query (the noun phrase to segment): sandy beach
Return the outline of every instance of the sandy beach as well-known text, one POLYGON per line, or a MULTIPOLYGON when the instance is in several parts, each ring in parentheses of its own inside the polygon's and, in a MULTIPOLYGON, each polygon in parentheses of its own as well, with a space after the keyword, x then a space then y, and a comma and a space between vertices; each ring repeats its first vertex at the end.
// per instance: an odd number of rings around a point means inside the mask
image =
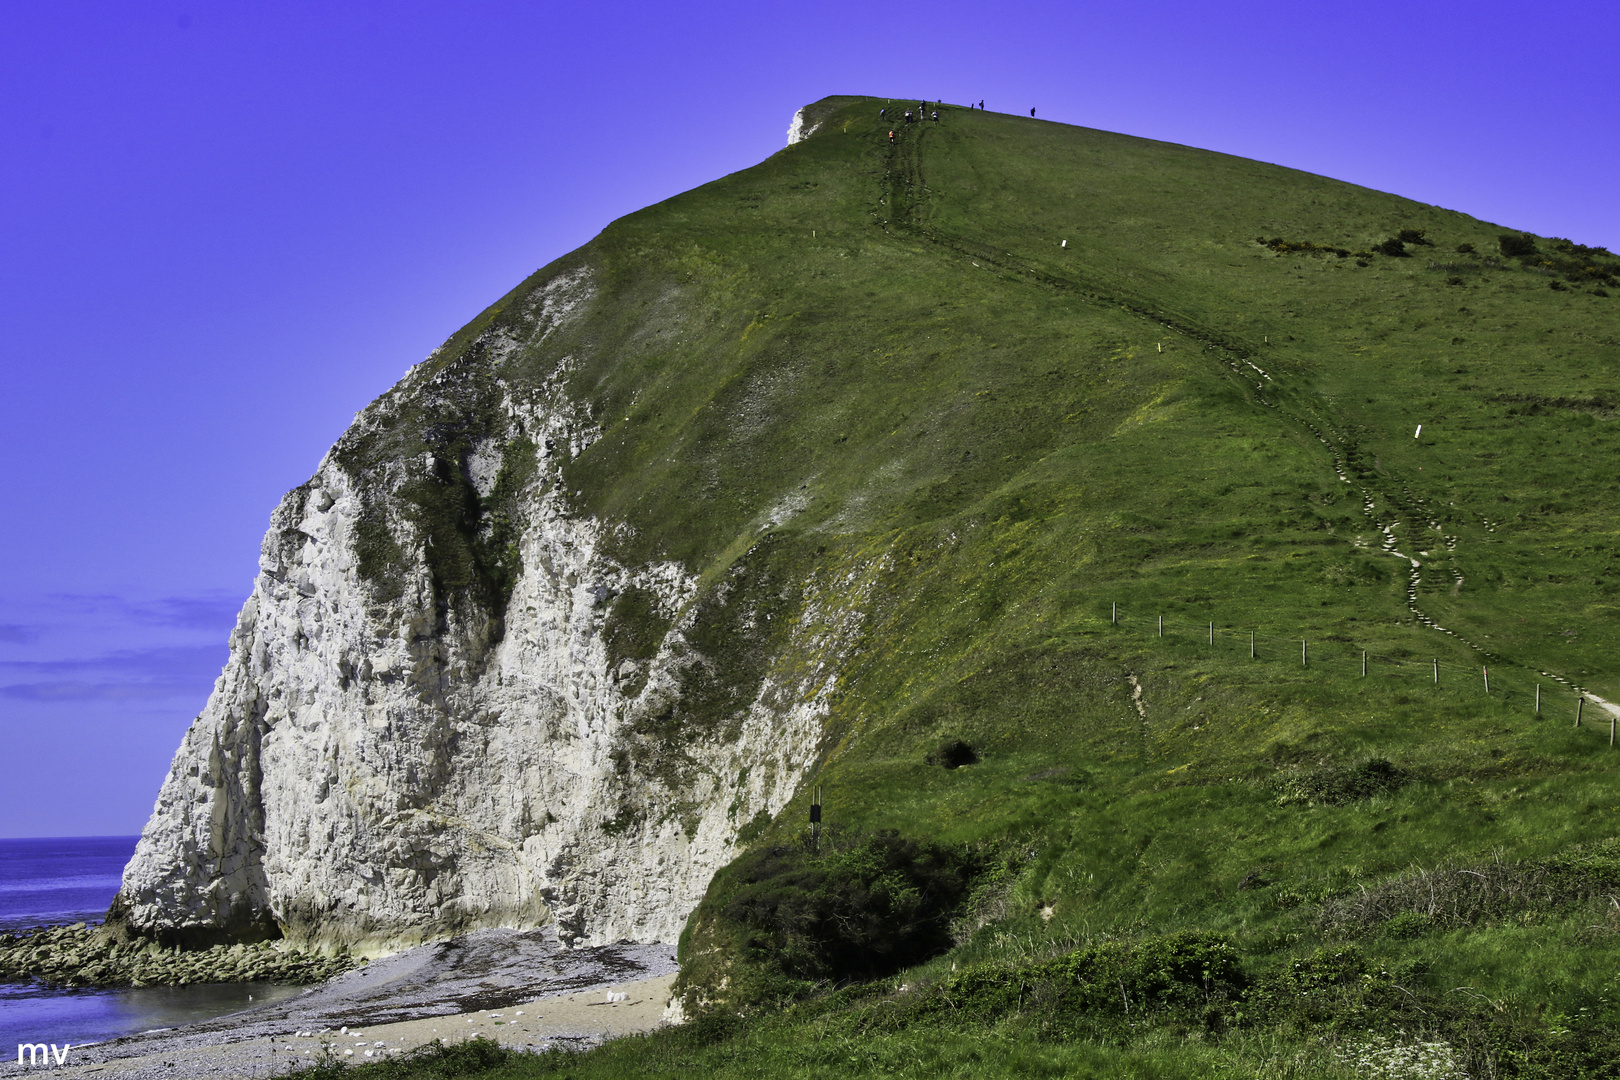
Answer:
POLYGON ((543 1049, 552 1045, 589 1046, 613 1037, 658 1027, 676 970, 672 946, 625 944, 567 950, 541 935, 495 930, 420 947, 374 962, 290 999, 183 1028, 163 1030, 70 1049, 64 1065, 29 1065, 10 1058, 0 1064, 0 1076, 48 1073, 53 1076, 114 1078, 269 1077, 315 1063, 327 1054, 352 1064, 398 1055, 438 1039, 449 1043, 483 1035, 517 1049, 543 1049))

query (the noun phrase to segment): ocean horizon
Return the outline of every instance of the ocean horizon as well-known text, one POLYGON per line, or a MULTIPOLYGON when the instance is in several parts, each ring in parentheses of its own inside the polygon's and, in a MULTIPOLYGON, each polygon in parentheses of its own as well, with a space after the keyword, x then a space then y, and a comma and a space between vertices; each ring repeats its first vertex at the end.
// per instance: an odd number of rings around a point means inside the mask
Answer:
POLYGON ((89 837, 0 838, 0 933, 12 933, 31 927, 81 922, 101 922, 120 886, 122 871, 134 852, 139 836, 93 836, 89 837))
MULTIPOLYGON (((260 983, 201 984, 179 987, 72 988, 35 980, 0 981, 0 1055, 8 1056, 14 1043, 85 1044, 154 1029, 193 1023, 301 992, 302 988, 260 983)), ((0 935, 43 926, 101 922, 120 886, 123 868, 134 852, 138 836, 96 836, 92 837, 0 838, 0 935)))

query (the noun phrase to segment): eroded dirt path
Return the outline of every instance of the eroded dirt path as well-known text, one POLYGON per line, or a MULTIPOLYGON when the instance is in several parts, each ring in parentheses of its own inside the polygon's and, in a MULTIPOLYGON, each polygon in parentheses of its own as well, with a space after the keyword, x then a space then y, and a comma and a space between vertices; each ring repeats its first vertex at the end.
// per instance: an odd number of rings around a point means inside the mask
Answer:
POLYGON ((1338 480, 1357 492, 1370 533, 1381 538, 1377 552, 1404 562, 1407 578, 1404 603, 1417 624, 1466 645, 1488 663, 1534 673, 1571 690, 1620 717, 1620 706, 1602 699, 1568 677, 1505 656, 1444 625, 1422 609, 1419 600, 1429 553, 1442 548, 1446 554, 1443 567, 1455 596, 1466 579, 1453 560, 1462 542, 1448 521, 1464 518, 1494 534, 1501 523, 1456 507, 1441 510, 1412 483, 1388 472, 1356 439, 1353 428, 1315 392, 1283 375, 1275 377, 1256 362, 1263 349, 1242 335, 1173 311, 1115 280, 1080 269, 1060 274, 1032 265, 1005 249, 937 228, 928 212, 929 193, 924 165, 935 125, 923 124, 904 131, 898 142, 886 148, 873 219, 885 232, 927 242, 975 266, 1125 312, 1200 345, 1199 354, 1222 369, 1252 403, 1274 415, 1282 425, 1307 434, 1322 447, 1338 480))

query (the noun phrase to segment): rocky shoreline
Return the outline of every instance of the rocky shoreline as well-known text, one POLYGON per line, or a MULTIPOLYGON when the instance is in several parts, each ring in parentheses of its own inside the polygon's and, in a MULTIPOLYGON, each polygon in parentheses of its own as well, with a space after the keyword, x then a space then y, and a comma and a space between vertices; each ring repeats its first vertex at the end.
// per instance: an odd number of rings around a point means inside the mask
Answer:
MULTIPOLYGON (((50 1069, 61 1080, 212 1080, 219 1077, 267 1078, 326 1061, 360 1062, 404 1054, 433 1042, 455 1043, 473 1037, 491 1038, 514 1050, 539 1051, 551 1046, 586 1047, 616 1036, 659 1027, 677 966, 672 945, 654 943, 566 948, 545 931, 482 930, 379 958, 317 986, 234 1013, 175 1028, 155 1029, 99 1042, 86 1042, 68 1026, 40 1028, 34 1041, 73 1045, 67 1061, 50 1069)), ((27 1062, 0 1057, 0 1077, 37 1074, 27 1062)))
POLYGON ((84 987, 147 986, 259 981, 295 985, 320 983, 357 966, 361 962, 346 954, 327 956, 292 949, 276 942, 216 946, 197 950, 166 949, 154 942, 124 941, 105 927, 79 923, 69 926, 40 927, 14 934, 0 934, 0 980, 38 979, 67 986, 84 987))

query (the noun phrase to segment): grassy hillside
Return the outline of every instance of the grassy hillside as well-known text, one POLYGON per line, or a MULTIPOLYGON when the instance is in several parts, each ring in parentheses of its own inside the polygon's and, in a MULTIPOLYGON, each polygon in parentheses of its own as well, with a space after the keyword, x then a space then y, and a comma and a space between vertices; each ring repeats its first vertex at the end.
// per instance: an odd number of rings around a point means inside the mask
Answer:
MULTIPOLYGON (((798 862, 810 792, 774 822, 739 823, 751 852, 719 878, 682 944, 688 1007, 713 1013, 689 1029, 587 1055, 497 1066, 498 1075, 1278 1075, 1610 1075, 1620 901, 1616 766, 1605 710, 1576 702, 1583 691, 1618 699, 1614 494, 1620 383, 1620 258, 1381 193, 1255 161, 1042 121, 947 107, 939 124, 896 125, 898 102, 834 97, 813 107, 814 135, 753 167, 625 218, 495 306, 462 335, 524 318, 519 300, 562 268, 591 267, 600 288, 572 335, 502 361, 502 379, 537 386, 560 371, 603 426, 603 437, 563 467, 580 511, 623 522, 619 559, 677 558, 711 583, 710 602, 750 616, 707 622, 713 685, 647 732, 643 770, 666 768, 746 691, 817 583, 860 593, 871 615, 853 661, 839 673, 822 768, 829 855, 847 859, 874 830, 893 829, 958 860, 971 892, 949 912, 954 948, 920 966, 849 986, 779 962, 808 924, 765 925, 733 901, 749 888, 786 905, 765 866, 798 862), (951 769, 927 760, 954 742, 978 761, 951 769), (1376 1073, 1422 1051, 1431 1070, 1376 1073)), ((656 639, 663 629, 628 597, 614 610, 623 649, 656 639)))

